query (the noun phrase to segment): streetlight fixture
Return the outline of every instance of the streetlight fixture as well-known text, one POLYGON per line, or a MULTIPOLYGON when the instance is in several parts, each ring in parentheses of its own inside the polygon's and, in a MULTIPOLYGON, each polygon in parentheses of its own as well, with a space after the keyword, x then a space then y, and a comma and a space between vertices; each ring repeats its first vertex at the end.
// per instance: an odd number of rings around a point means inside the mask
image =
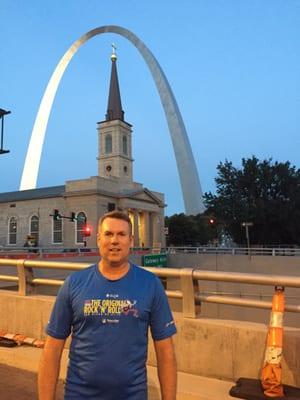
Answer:
POLYGON ((250 229, 248 228, 253 226, 253 222, 242 222, 242 227, 245 227, 246 239, 247 240, 248 254, 249 259, 251 259, 250 246, 249 230, 250 229))
POLYGON ((4 126, 4 116, 10 114, 11 112, 12 111, 7 111, 3 109, 0 108, 0 112, 1 128, 1 143, 0 154, 10 153, 9 152, 9 150, 4 150, 3 148, 3 144, 4 126))

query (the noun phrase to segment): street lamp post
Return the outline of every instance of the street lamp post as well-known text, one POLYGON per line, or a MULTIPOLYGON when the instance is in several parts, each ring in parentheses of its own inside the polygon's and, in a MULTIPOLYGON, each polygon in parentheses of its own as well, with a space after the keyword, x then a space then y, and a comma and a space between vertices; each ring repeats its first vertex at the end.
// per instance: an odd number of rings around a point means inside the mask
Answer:
POLYGON ((246 238, 247 242, 248 254, 248 258, 251 259, 250 244, 249 231, 249 227, 252 227, 253 225, 253 223, 251 222, 242 222, 242 227, 245 227, 246 238))
POLYGON ((9 152, 9 150, 4 150, 3 148, 3 144, 4 126, 4 116, 10 114, 11 112, 12 111, 7 111, 3 109, 0 108, 0 112, 1 128, 1 143, 0 154, 10 153, 9 152))

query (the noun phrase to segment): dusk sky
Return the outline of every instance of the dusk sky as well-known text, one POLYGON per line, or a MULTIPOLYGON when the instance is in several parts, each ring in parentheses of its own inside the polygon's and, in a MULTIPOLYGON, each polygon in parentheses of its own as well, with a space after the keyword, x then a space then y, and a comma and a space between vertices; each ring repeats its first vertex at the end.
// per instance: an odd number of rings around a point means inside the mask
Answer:
MULTIPOLYGON (((0 108, 12 111, 5 119, 4 148, 10 150, 10 154, 0 155, 0 192, 18 191, 31 133, 40 102, 51 75, 60 59, 74 41, 90 30, 105 25, 118 25, 130 30, 144 42, 159 62, 170 84, 182 115, 193 151, 203 192, 215 191, 216 165, 227 158, 239 167, 242 159, 254 155, 261 159, 271 158, 300 167, 300 0, 87 0, 83 1, 71 0, 0 0, 0 71, 0 108)), ((133 125, 134 181, 142 183, 147 188, 165 193, 166 215, 183 212, 184 208, 177 168, 166 120, 157 90, 147 67, 139 53, 127 39, 115 34, 104 34, 93 38, 80 48, 67 68, 58 90, 49 120, 38 178, 38 187, 61 185, 67 180, 82 179, 97 175, 97 153, 98 149, 96 123, 105 119, 111 65, 110 56, 112 42, 117 46, 119 81, 125 120, 133 125)))

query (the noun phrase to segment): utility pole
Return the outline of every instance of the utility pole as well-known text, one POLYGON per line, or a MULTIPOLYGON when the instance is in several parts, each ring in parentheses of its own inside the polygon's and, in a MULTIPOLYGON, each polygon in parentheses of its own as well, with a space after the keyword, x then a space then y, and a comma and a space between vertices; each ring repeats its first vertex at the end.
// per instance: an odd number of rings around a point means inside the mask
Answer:
POLYGON ((3 149, 3 145, 4 127, 4 116, 10 114, 11 112, 12 111, 7 111, 3 109, 0 108, 0 112, 1 128, 1 141, 0 154, 10 153, 9 152, 9 150, 5 150, 3 149))

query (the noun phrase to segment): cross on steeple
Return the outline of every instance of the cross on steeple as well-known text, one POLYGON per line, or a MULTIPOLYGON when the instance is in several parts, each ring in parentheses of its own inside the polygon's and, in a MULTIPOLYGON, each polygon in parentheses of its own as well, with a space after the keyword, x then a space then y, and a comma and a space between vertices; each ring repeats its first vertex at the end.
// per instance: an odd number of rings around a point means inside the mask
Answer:
POLYGON ((116 61, 117 59, 116 50, 117 48, 115 44, 113 42, 112 44, 112 50, 111 59, 112 61, 116 61))

